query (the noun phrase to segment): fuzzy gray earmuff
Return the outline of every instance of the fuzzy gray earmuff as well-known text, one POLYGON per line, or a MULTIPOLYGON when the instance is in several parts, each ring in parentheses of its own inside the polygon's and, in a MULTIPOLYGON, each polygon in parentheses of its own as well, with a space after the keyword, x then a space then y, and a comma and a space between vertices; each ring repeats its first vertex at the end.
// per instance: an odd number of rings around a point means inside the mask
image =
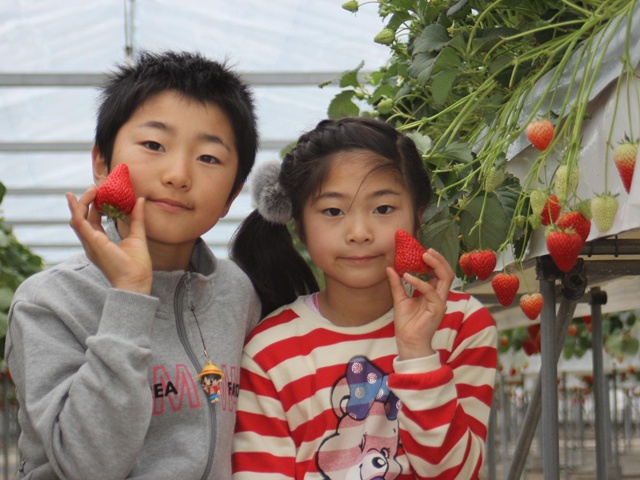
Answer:
POLYGON ((292 207, 291 202, 279 183, 279 177, 281 162, 276 160, 270 160, 257 165, 252 174, 252 181, 250 187, 253 202, 261 216, 266 220, 272 223, 279 224, 286 224, 292 217, 292 207))

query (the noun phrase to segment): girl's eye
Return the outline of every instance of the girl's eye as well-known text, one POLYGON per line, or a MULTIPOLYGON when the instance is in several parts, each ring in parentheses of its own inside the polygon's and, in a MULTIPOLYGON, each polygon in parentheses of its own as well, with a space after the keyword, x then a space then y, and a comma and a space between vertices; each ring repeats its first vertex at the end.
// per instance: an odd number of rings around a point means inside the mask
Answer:
POLYGON ((375 213, 386 215, 391 213, 395 210, 393 206, 387 205, 382 205, 377 207, 376 206, 375 213))
POLYGON ((220 163, 218 159, 216 157, 209 155, 202 155, 197 159, 200 161, 204 163, 211 164, 215 164, 220 163))
POLYGON ((342 210, 338 208, 328 208, 324 210, 323 209, 323 213, 327 215, 327 216, 334 217, 338 216, 342 214, 342 210))
POLYGON ((153 141, 148 141, 143 143, 143 145, 147 148, 154 151, 162 151, 164 150, 162 146, 158 143, 153 141))

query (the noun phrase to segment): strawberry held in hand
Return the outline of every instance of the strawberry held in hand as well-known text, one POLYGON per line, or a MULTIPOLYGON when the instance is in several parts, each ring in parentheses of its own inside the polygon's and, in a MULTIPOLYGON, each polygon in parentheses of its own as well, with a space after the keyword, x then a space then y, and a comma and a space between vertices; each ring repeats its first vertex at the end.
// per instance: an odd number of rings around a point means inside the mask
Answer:
POLYGON ((95 204, 100 212, 114 219, 124 219, 126 215, 130 214, 134 207, 136 199, 129 175, 129 171, 126 164, 118 164, 110 173, 104 182, 97 190, 95 200, 95 204))
POLYGON ((396 230, 395 239, 396 248, 394 262, 394 269, 400 277, 406 272, 418 274, 424 274, 430 272, 430 267, 424 263, 422 257, 426 250, 411 234, 403 230, 396 230))

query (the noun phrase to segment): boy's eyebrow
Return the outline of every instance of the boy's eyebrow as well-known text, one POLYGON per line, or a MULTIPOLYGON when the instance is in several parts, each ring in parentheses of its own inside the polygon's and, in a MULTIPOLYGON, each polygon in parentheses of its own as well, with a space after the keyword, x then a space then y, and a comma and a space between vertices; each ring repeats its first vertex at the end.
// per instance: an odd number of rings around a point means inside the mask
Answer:
MULTIPOLYGON (((141 128, 150 128, 159 130, 171 133, 175 133, 175 128, 165 123, 160 121, 150 120, 140 125, 141 128)), ((204 141, 211 143, 219 144, 226 148, 227 150, 231 150, 229 145, 224 142, 223 139, 216 135, 204 133, 198 134, 198 138, 204 141)))

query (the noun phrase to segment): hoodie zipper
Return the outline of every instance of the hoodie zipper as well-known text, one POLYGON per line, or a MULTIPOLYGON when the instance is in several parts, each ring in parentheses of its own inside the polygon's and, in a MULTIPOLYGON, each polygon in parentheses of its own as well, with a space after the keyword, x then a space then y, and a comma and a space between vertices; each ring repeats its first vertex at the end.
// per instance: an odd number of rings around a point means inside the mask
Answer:
MULTIPOLYGON (((195 311, 195 306, 191 297, 189 287, 189 282, 191 277, 189 273, 186 273, 181 279, 176 289, 174 297, 174 310, 177 332, 181 342, 185 350, 198 373, 202 367, 199 357, 194 351, 189 341, 183 317, 185 298, 186 297, 188 307, 191 311, 195 311)), ((209 447, 209 454, 207 457, 207 462, 202 479, 207 479, 212 468, 216 442, 216 416, 215 407, 207 401, 211 425, 209 447)))

